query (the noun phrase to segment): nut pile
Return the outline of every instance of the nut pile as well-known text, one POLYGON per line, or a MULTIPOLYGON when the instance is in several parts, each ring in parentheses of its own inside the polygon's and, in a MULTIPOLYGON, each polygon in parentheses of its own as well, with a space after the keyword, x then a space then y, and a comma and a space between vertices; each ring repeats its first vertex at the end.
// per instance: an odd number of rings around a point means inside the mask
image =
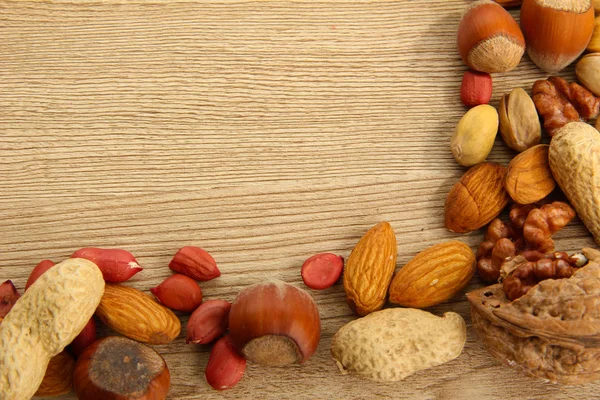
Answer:
MULTIPOLYGON (((221 273, 213 257, 201 248, 186 245, 175 254, 168 267, 176 272, 150 291, 157 300, 139 290, 123 284, 143 269, 132 254, 122 249, 85 248, 77 251, 67 260, 56 265, 51 260, 43 260, 32 271, 26 285, 26 292, 22 297, 10 280, 0 285, 0 392, 12 399, 28 398, 32 396, 58 396, 74 389, 79 399, 103 400, 109 398, 138 399, 165 399, 170 388, 170 372, 164 359, 148 345, 166 344, 176 339, 181 331, 180 319, 172 310, 191 314, 186 327, 186 344, 213 344, 205 374, 206 382, 216 390, 233 388, 243 378, 247 360, 261 365, 280 366, 306 362, 316 351, 321 335, 319 312, 313 299, 306 291, 277 280, 269 280, 246 288, 239 293, 233 303, 218 299, 203 301, 202 290, 196 281, 206 281, 219 277, 221 273), (103 324, 124 337, 109 336, 98 340, 94 315, 103 324), (27 354, 40 362, 28 362, 21 354, 27 354), (37 341, 48 343, 47 349, 38 348, 37 341), (20 335, 25 329, 30 334, 20 335)), ((306 280, 322 288, 334 284, 341 273, 343 261, 339 256, 325 255, 314 258, 304 267, 306 280), (321 269, 328 279, 322 279, 321 269)))
MULTIPOLYGON (((449 311, 440 317, 421 309, 446 302, 460 294, 476 273, 483 282, 496 284, 467 294, 474 327, 494 357, 530 375, 564 383, 585 383, 599 378, 600 252, 589 248, 573 256, 555 249, 554 235, 578 215, 600 245, 600 133, 586 122, 599 116, 600 105, 600 45, 600 19, 594 20, 594 5, 600 11, 600 1, 479 0, 468 6, 457 29, 458 53, 468 68, 463 77, 459 99, 470 109, 459 119, 449 147, 458 164, 469 168, 449 191, 444 208, 444 223, 449 232, 464 233, 488 227, 475 255, 468 245, 454 239, 425 248, 396 272, 397 238, 390 222, 379 222, 362 236, 346 259, 334 253, 321 253, 308 258, 299 271, 305 286, 318 291, 333 287, 343 274, 343 288, 349 308, 359 317, 339 329, 332 340, 331 354, 340 371, 377 381, 395 381, 459 357, 466 342, 466 323, 460 315, 449 311), (492 97, 492 73, 509 72, 518 66, 525 51, 542 70, 554 74, 574 62, 586 49, 591 52, 576 64, 577 84, 555 75, 535 82, 530 93, 518 87, 503 95, 497 108, 488 104, 492 97), (499 132, 506 146, 518 153, 507 166, 487 160, 499 132), (505 8, 521 6, 520 26, 505 8), (557 186, 570 203, 554 200, 557 186), (498 216, 510 205, 506 223, 498 216)), ((268 367, 305 363, 316 351, 322 334, 319 310, 310 293, 279 280, 269 280, 244 288, 232 302, 220 299, 205 300, 199 283, 222 275, 213 257, 200 247, 184 246, 174 256, 168 266, 175 273, 150 290, 155 298, 123 284, 143 269, 132 254, 122 249, 82 248, 60 264, 45 259, 32 270, 22 297, 10 280, 0 285, 0 393, 10 399, 60 395, 74 389, 79 399, 165 399, 170 387, 170 372, 162 356, 148 345, 168 344, 181 334, 181 321, 173 311, 190 314, 186 329, 186 344, 213 345, 205 371, 206 382, 217 391, 233 388, 243 378, 247 361, 268 367), (97 340, 96 319, 124 337, 111 336, 97 340)))
POLYGON ((578 215, 600 245, 600 208, 599 169, 600 133, 586 122, 598 117, 600 110, 600 52, 600 17, 595 20, 593 1, 497 1, 481 0, 470 4, 462 18, 457 37, 460 56, 470 69, 464 75, 506 72, 516 67, 525 49, 533 62, 544 71, 554 74, 576 61, 586 49, 592 53, 583 56, 575 68, 579 84, 555 75, 536 81, 531 89, 531 96, 520 87, 502 96, 498 108, 498 127, 490 133, 490 126, 496 125, 495 114, 480 111, 489 101, 489 85, 485 82, 478 90, 473 79, 463 79, 460 96, 463 104, 471 108, 459 122, 450 143, 451 151, 460 165, 470 167, 448 193, 445 206, 445 226, 451 231, 459 233, 469 232, 487 226, 484 238, 477 251, 477 274, 482 281, 497 284, 468 294, 474 326, 492 355, 504 362, 531 375, 562 383, 582 383, 596 379, 599 366, 589 360, 598 351, 594 345, 586 345, 590 336, 600 334, 592 315, 579 315, 572 310, 585 309, 600 301, 598 279, 590 279, 584 292, 579 290, 585 276, 594 275, 598 265, 598 253, 588 248, 583 252, 594 255, 591 263, 582 255, 556 251, 553 236, 578 215), (498 131, 507 147, 518 153, 506 167, 485 160, 492 148, 477 142, 493 141, 498 131), (466 154, 477 163, 463 162, 456 149, 456 136, 468 138, 460 147, 468 150, 472 144, 478 155, 466 154), (520 28, 503 7, 520 7, 520 28), (560 335, 562 320, 582 329, 568 329, 569 335, 560 335), (498 217, 510 202, 508 222, 498 217), (481 124, 481 136, 474 140, 470 132, 479 129, 481 124))

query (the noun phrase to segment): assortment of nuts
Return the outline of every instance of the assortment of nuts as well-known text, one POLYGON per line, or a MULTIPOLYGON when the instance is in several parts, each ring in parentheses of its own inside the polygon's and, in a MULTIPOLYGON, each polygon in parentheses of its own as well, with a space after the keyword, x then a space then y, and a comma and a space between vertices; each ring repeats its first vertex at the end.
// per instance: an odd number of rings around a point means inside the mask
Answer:
MULTIPOLYGON (((589 340, 600 333, 593 321, 600 298, 600 283, 597 278, 599 252, 588 249, 583 250, 591 261, 588 265, 585 256, 556 252, 552 235, 568 224, 577 214, 600 245, 600 192, 598 186, 600 141, 598 130, 585 122, 597 117, 600 110, 600 53, 592 53, 600 50, 600 19, 594 20, 594 9, 600 10, 600 2, 587 0, 567 1, 543 0, 525 0, 521 2, 496 1, 505 7, 521 5, 520 25, 529 57, 544 71, 554 73, 573 63, 585 50, 592 51, 576 64, 576 74, 580 84, 555 76, 534 82, 531 98, 525 90, 517 88, 502 97, 498 108, 500 133, 506 145, 519 153, 510 162, 507 169, 484 162, 490 150, 485 146, 486 157, 466 172, 449 192, 445 208, 445 224, 453 232, 468 232, 482 227, 491 221, 476 254, 478 275, 481 280, 495 285, 469 293, 473 324, 492 355, 504 362, 531 375, 562 383, 581 383, 597 379, 599 366, 594 363, 598 350, 589 340), (497 217, 508 203, 504 191, 513 202, 507 224, 497 217), (561 201, 550 200, 557 185, 573 206, 561 201), (539 144, 543 141, 540 119, 551 144, 539 144), (498 207, 486 206, 486 201, 498 207), (595 277, 584 284, 588 276, 595 277)), ((485 0, 469 6, 459 26, 458 37, 459 52, 468 68, 488 73, 494 59, 501 65, 513 65, 515 52, 498 53, 490 45, 483 58, 480 50, 487 40, 465 58, 465 31, 478 31, 480 39, 494 30, 511 29, 511 34, 504 33, 504 46, 510 41, 521 44, 513 22, 485 0), (470 57, 486 60, 486 65, 475 65, 470 57), (472 22, 474 12, 479 12, 480 22, 472 22), (488 23, 488 30, 481 28, 482 20, 488 23)), ((451 141, 451 150, 456 159, 454 135, 451 141)), ((490 135, 484 125, 482 136, 490 135)), ((457 158, 460 165, 469 166, 457 158)))
MULTIPOLYGON (((448 193, 443 213, 446 229, 460 234, 489 226, 476 254, 464 243, 454 240, 436 244, 417 254, 396 273, 397 237, 388 221, 375 225, 358 241, 346 261, 339 255, 324 252, 308 258, 301 267, 301 279, 310 289, 325 290, 338 282, 343 272, 343 286, 350 309, 360 317, 340 328, 331 341, 331 354, 340 371, 377 381, 395 381, 459 357, 466 340, 466 323, 458 314, 448 312, 442 318, 421 310, 452 299, 466 287, 476 271, 481 280, 495 285, 468 293, 473 325, 493 356, 530 375, 564 383, 582 383, 600 378, 597 367, 600 308, 600 251, 583 249, 585 256, 556 252, 552 236, 578 215, 600 245, 600 187, 597 174, 600 141, 598 131, 585 122, 598 116, 600 109, 600 52, 585 55, 575 68, 580 85, 555 76, 534 83, 531 96, 520 87, 501 97, 498 110, 489 105, 492 93, 492 74, 516 69, 525 51, 542 70, 555 73, 575 61, 585 50, 600 51, 600 19, 594 20, 594 9, 600 10, 600 2, 540 0, 481 0, 470 4, 461 20, 457 35, 459 55, 470 69, 464 74, 459 98, 469 109, 458 123, 451 139, 451 153, 461 166, 470 167, 448 193), (506 145, 518 153, 506 167, 487 160, 499 131, 506 145), (549 200, 557 185, 571 203, 549 200), (504 8, 521 6, 521 26, 504 8), (542 144, 540 117, 551 144, 542 144), (512 202, 507 223, 497 217, 512 202), (403 307, 382 309, 388 301, 403 307)), ((232 303, 214 298, 205 302, 198 281, 208 281, 222 275, 212 255, 200 248, 186 245, 175 254, 168 267, 176 272, 150 291, 156 299, 123 283, 143 270, 132 254, 122 249, 83 248, 59 264, 45 259, 32 270, 22 298, 10 280, 0 285, 0 392, 8 399, 61 395, 74 388, 79 399, 165 399, 170 385, 170 372, 164 359, 148 345, 169 343, 180 335, 181 322, 172 310, 191 314, 186 327, 186 343, 213 345, 205 372, 206 383, 218 390, 233 388, 243 377, 247 361, 266 366, 283 366, 305 362, 316 352, 321 336, 320 312, 309 292, 274 279, 244 288, 232 303), (125 337, 97 338, 94 313, 103 324, 125 337)))

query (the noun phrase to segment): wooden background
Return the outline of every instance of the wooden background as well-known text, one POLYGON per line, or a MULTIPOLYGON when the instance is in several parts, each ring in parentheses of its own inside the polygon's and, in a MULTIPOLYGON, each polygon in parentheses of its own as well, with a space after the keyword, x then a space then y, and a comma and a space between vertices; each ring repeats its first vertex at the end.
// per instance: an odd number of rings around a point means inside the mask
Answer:
MULTIPOLYGON (((185 245, 199 245, 214 254, 223 277, 201 285, 206 299, 220 298, 231 300, 242 287, 273 276, 304 288, 299 271, 304 259, 324 250, 346 256, 362 234, 378 221, 389 220, 397 233, 399 267, 426 246, 457 237, 476 249, 483 232, 455 236, 443 228, 443 207, 446 193, 463 172, 448 150, 453 128, 465 110, 459 102, 459 88, 464 68, 456 52, 455 34, 465 0, 355 1, 62 1, 2 1, 0 10, 0 280, 12 279, 21 291, 32 267, 46 257, 58 262, 82 246, 128 248, 146 269, 129 283, 146 291, 170 275, 167 264, 177 249, 185 245)), ((237 388, 223 393, 211 390, 202 376, 210 348, 185 344, 183 335, 169 345, 157 347, 172 371, 171 399, 229 398, 294 399, 325 398, 472 399, 542 399, 595 398, 600 386, 560 387, 523 377, 493 360, 473 333, 464 294, 431 310, 438 314, 452 309, 466 317, 469 341, 458 359, 395 383, 377 384, 338 374, 328 352, 332 335, 353 317, 346 305, 341 284, 322 292, 312 291, 323 319, 323 335, 317 354, 304 365, 282 369, 251 366, 237 388)), ((519 85, 530 90, 533 81, 546 76, 525 57, 516 71, 494 77, 494 106, 503 93, 519 85)), ((556 236, 559 250, 575 250, 594 243, 577 220, 556 236)), ((506 164, 513 154, 498 140, 489 158, 506 164)), ((467 289, 481 286, 476 277, 467 289)), ((561 75, 573 78, 572 67, 561 75)))

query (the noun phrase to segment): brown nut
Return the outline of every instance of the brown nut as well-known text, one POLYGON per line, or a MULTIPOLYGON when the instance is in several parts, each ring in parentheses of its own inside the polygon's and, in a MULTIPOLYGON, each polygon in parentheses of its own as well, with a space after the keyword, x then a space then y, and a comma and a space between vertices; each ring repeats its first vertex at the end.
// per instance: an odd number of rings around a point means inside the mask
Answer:
POLYGON ((490 162, 485 162, 470 168, 451 189, 446 200, 444 214, 446 228, 457 233, 469 232, 481 228, 497 216, 508 203, 509 197, 504 188, 503 184, 507 169, 498 163, 490 162))
POLYGON ((575 82, 569 83, 563 78, 555 76, 551 76, 546 80, 539 80, 534 83, 533 88, 533 99, 537 109, 544 121, 544 128, 551 137, 561 128, 570 122, 584 120, 586 121, 596 117, 600 110, 600 99, 596 98, 590 91, 575 82))
POLYGON ((583 252, 590 262, 575 272, 570 278, 545 280, 537 284, 523 296, 512 302, 505 296, 502 284, 497 284, 468 293, 467 297, 471 305, 471 314, 473 326, 489 352, 498 360, 528 375, 563 384, 582 384, 600 379, 600 370, 597 365, 600 354, 600 264, 600 254, 598 250, 584 249, 583 252))
POLYGON ((549 166, 548 157, 549 145, 540 144, 525 151, 516 156, 508 165, 506 177, 504 185, 507 192, 516 203, 523 204, 530 204, 541 200, 551 193, 554 189, 556 184, 549 166))
POLYGON ((35 396, 40 397, 46 396, 51 397, 57 396, 68 393, 72 390, 73 384, 72 376, 75 365, 75 359, 68 352, 64 351, 50 359, 44 378, 35 395, 35 396))
POLYGON ((96 314, 104 324, 122 335, 141 342, 153 344, 167 344, 179 335, 181 328, 181 323, 172 311, 155 301, 148 295, 134 288, 116 284, 107 284, 103 296, 97 309, 96 314))
POLYGON ((363 316, 383 308, 395 268, 397 253, 396 237, 393 229, 388 222, 381 222, 369 230, 357 243, 347 260, 343 280, 344 289, 346 293, 346 299, 349 306, 357 315, 363 316))
POLYGON ((474 70, 490 73, 507 72, 515 68, 519 63, 525 50, 525 42, 523 34, 519 26, 512 16, 499 4, 489 0, 481 0, 470 3, 460 22, 457 35, 457 40, 459 52, 462 59, 468 67, 474 70))
POLYGON ((390 302, 407 307, 420 308, 426 308, 443 302, 451 298, 467 285, 475 271, 475 256, 469 246, 459 241, 447 241, 430 247, 419 253, 397 272, 390 286, 390 302))
POLYGON ((502 96, 499 107, 500 133, 507 146, 516 151, 521 152, 539 143, 541 139, 541 126, 534 102, 528 94, 522 88, 516 88, 509 93, 502 96))
POLYGON ((123 337, 107 337, 96 342, 87 348, 77 361, 73 377, 75 391, 79 399, 92 400, 122 400, 126 399, 145 400, 165 400, 170 386, 170 372, 163 358, 153 348, 123 337))
POLYGON ((321 335, 321 326, 318 308, 312 297, 305 291, 278 280, 267 280, 245 288, 239 292, 231 307, 229 315, 229 324, 230 336, 237 348, 241 350, 247 360, 260 365, 271 366, 283 366, 307 361, 316 351, 321 335))
POLYGON ((593 31, 594 21, 594 11, 589 0, 524 0, 521 9, 520 22, 527 45, 527 51, 532 61, 544 71, 553 73, 561 70, 569 65, 582 54, 589 42, 593 31))
POLYGON ((525 255, 517 256, 503 264, 501 268, 501 275, 503 278, 503 289, 508 300, 514 300, 521 297, 526 294, 529 290, 540 282, 547 279, 561 279, 571 277, 578 269, 577 265, 578 259, 569 257, 568 253, 560 252, 556 252, 552 254, 546 254, 535 252, 539 254, 530 260, 525 255))

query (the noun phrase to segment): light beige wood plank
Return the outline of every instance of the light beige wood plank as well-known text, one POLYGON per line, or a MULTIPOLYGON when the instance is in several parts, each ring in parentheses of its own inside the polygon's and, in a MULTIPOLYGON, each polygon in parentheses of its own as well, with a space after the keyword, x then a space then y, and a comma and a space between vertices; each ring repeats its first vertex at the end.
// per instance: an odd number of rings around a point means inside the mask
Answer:
MULTIPOLYGON (((0 279, 12 279, 21 290, 32 267, 44 257, 59 261, 83 246, 123 247, 133 252, 145 268, 130 284, 146 291, 169 275, 168 262, 179 246, 199 245, 213 253, 224 275, 202 285, 205 297, 232 300, 242 287, 273 275, 303 288, 298 269, 306 257, 325 250, 347 256, 355 242, 369 227, 382 220, 390 220, 398 235, 399 267, 426 246, 456 237, 475 248, 482 239, 481 231, 459 236, 443 229, 443 205, 447 191, 463 172, 447 149, 452 130, 464 111, 457 96, 464 68, 455 49, 455 33, 465 1, 195 1, 18 1, 0 2, 0 250, 0 279)), ((322 292, 312 291, 323 318, 323 336, 317 354, 303 366, 284 369, 250 367, 240 385, 224 394, 209 389, 202 375, 208 359, 208 347, 184 345, 184 335, 169 345, 156 347, 166 358, 173 376, 170 399, 229 398, 301 399, 324 398, 470 399, 513 398, 544 399, 593 398, 600 386, 562 387, 528 379, 493 361, 470 328, 469 308, 463 295, 431 310, 437 313, 453 310, 464 316, 469 326, 468 344, 459 359, 392 384, 373 384, 338 374, 328 352, 332 336, 351 316, 340 284, 322 292)), ((494 77, 494 106, 503 93, 517 86, 529 87, 544 75, 526 58, 516 71, 494 77)), ((557 235, 558 247, 567 251, 594 244, 578 221, 557 235)), ((513 154, 498 140, 489 159, 506 163, 513 154)), ((467 290, 481 286, 475 277, 467 290)), ((573 78, 571 68, 562 75, 573 78)))

